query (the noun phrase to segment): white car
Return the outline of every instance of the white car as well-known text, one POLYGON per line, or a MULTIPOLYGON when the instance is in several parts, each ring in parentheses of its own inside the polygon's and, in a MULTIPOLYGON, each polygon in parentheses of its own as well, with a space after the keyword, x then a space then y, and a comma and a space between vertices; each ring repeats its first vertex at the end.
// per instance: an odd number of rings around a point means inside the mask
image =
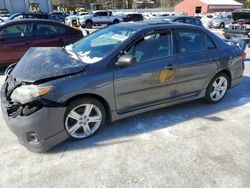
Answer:
POLYGON ((65 18, 65 24, 71 26, 78 26, 80 25, 79 20, 82 17, 89 14, 88 12, 80 12, 75 15, 71 15, 65 18))
POLYGON ((79 18, 79 22, 82 27, 91 28, 94 26, 104 25, 115 24, 119 23, 123 21, 122 17, 118 15, 113 15, 111 11, 104 10, 100 10, 98 11, 94 11, 90 14, 88 15, 82 16, 79 18))

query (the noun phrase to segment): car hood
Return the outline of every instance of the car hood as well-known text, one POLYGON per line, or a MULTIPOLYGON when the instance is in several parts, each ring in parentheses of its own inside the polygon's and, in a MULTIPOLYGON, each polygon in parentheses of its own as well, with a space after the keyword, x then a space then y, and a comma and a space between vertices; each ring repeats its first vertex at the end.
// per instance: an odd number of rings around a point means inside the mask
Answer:
POLYGON ((63 48, 30 48, 26 53, 23 58, 19 61, 11 73, 11 75, 20 81, 28 82, 32 83, 43 80, 47 79, 51 79, 67 75, 75 74, 83 71, 87 64, 81 61, 73 52, 69 53, 63 48))

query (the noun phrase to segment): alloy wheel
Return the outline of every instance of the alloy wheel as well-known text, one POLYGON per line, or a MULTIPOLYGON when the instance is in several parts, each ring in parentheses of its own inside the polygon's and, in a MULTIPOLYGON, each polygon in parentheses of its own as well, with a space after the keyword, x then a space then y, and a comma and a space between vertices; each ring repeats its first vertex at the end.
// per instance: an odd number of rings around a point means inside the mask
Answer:
POLYGON ((226 92, 228 88, 228 81, 225 77, 221 76, 214 80, 214 81, 211 88, 210 93, 210 97, 214 102, 218 101, 223 98, 226 93, 226 92))
POLYGON ((102 122, 103 117, 101 111, 96 105, 86 103, 88 104, 82 104, 74 108, 70 111, 66 117, 65 122, 65 127, 67 132, 71 137, 80 139, 83 138, 90 136, 96 132, 100 126, 102 122))

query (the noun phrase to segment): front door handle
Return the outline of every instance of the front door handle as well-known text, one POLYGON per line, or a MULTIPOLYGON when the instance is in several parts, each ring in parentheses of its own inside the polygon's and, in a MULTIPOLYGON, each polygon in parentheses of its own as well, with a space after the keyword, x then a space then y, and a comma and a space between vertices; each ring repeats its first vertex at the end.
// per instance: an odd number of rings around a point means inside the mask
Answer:
POLYGON ((164 69, 170 70, 174 70, 174 66, 172 64, 168 64, 164 69))

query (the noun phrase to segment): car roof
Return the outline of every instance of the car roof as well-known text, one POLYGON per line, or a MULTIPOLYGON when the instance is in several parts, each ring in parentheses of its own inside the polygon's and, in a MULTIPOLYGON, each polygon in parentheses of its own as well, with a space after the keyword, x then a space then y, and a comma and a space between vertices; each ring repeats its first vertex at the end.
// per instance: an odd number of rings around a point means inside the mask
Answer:
POLYGON ((190 18, 200 20, 198 18, 191 16, 169 16, 164 19, 174 20, 172 19, 183 18, 190 18))
POLYGON ((194 25, 187 24, 178 22, 172 22, 164 20, 151 20, 149 21, 130 22, 123 22, 118 25, 122 26, 136 30, 140 30, 144 29, 155 28, 163 27, 166 28, 166 27, 173 28, 200 28, 198 29, 202 28, 202 27, 194 25))
POLYGON ((30 23, 49 23, 56 24, 65 25, 57 21, 45 19, 21 19, 19 20, 12 20, 5 22, 7 23, 1 26, 15 25, 14 24, 30 23))

